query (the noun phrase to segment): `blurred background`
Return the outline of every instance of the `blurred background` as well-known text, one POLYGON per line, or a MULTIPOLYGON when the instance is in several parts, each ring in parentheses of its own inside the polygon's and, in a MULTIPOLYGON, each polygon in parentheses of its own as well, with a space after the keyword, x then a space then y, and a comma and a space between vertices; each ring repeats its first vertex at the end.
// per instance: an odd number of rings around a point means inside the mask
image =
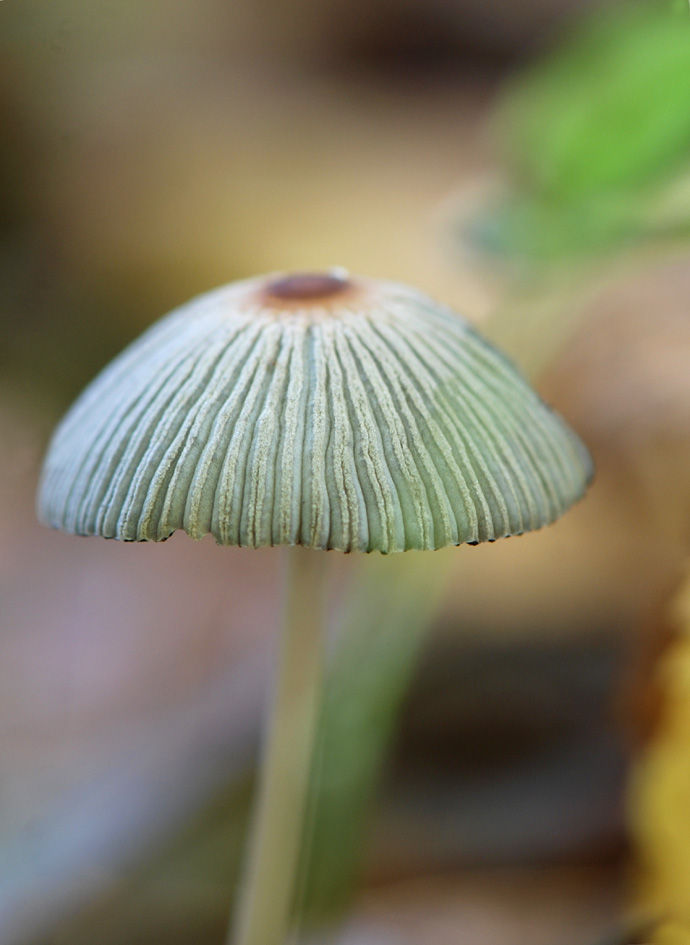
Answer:
MULTIPOLYGON (((551 529, 493 545, 452 549, 451 577, 418 660, 410 659, 381 728, 390 749, 371 777, 352 838, 326 834, 327 863, 315 857, 312 870, 346 878, 337 890, 314 890, 313 912, 332 917, 337 945, 528 945, 640 941, 638 929, 662 914, 690 913, 690 889, 670 889, 671 876, 690 875, 689 773, 690 657, 681 647, 690 615, 677 601, 687 568, 690 454, 690 69, 687 4, 660 1, 619 7, 572 0, 291 0, 147 0, 5 0, 0 8, 0 432, 0 944, 14 945, 220 942, 233 895, 280 606, 281 552, 222 548, 178 534, 164 545, 125 545, 52 533, 35 523, 33 503, 41 458, 51 428, 84 384, 131 339, 170 308, 215 285, 267 271, 331 267, 408 282, 458 309, 502 343, 591 447, 599 473, 588 498, 551 529), (685 827, 668 812, 685 809, 685 827)), ((334 610, 346 613, 363 562, 331 554, 334 610)), ((690 942, 682 918, 658 934, 668 943, 690 942)), ((394 564, 378 563, 384 581, 395 581, 394 564)))

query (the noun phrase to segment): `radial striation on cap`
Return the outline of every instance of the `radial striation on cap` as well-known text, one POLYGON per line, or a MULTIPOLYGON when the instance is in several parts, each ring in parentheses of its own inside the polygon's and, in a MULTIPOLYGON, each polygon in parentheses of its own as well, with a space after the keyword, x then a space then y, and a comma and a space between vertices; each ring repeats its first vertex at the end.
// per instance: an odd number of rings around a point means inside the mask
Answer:
POLYGON ((555 520, 584 493, 593 471, 586 448, 560 417, 546 406, 511 364, 459 316, 412 289, 395 283, 351 278, 338 273, 271 276, 231 284, 195 299, 159 321, 120 355, 89 385, 58 427, 47 455, 39 496, 39 515, 45 523, 72 533, 133 540, 164 540, 179 528, 198 539, 210 532, 220 544, 257 547, 300 544, 315 548, 386 553, 486 541, 539 528, 555 520))

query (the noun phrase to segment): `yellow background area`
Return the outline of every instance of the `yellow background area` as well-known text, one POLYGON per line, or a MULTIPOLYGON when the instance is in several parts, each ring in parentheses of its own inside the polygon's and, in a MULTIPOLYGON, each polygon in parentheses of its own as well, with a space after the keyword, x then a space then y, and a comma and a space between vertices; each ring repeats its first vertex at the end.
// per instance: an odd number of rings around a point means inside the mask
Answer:
POLYGON ((679 635, 658 666, 657 679, 664 693, 664 704, 661 718, 654 737, 638 766, 631 788, 631 824, 639 853, 640 871, 637 903, 643 913, 664 917, 654 939, 660 945, 686 945, 690 940, 690 579, 688 575, 672 605, 672 620, 679 635))

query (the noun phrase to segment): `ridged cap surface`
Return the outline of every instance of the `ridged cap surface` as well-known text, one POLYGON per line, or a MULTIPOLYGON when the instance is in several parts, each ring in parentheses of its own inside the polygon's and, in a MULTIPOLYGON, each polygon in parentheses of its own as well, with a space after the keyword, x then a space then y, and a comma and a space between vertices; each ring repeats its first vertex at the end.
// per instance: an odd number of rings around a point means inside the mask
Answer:
POLYGON ((584 493, 592 471, 588 452, 562 419, 545 405, 507 359, 480 337, 467 321, 413 289, 394 283, 347 277, 339 273, 268 276, 231 284, 197 298, 157 322, 97 376, 63 419, 48 450, 39 496, 39 515, 44 522, 68 532, 130 540, 163 540, 180 528, 196 539, 210 532, 220 544, 255 547, 298 544, 321 549, 392 552, 484 541, 539 528, 553 521, 584 493))

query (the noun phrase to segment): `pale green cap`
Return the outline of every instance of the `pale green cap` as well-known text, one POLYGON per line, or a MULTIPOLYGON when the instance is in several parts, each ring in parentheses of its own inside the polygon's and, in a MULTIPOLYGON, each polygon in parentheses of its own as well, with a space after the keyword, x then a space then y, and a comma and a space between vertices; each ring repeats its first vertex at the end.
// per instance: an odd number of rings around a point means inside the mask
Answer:
POLYGON ((256 547, 299 544, 323 550, 394 552, 487 541, 540 528, 556 519, 583 494, 592 475, 591 459, 579 439, 558 415, 545 405, 512 364, 458 315, 411 288, 396 283, 352 277, 336 269, 330 273, 271 275, 234 283, 194 299, 157 322, 98 375, 77 400, 56 431, 47 456, 39 494, 39 513, 43 522, 71 533, 121 539, 162 541, 181 528, 196 540, 211 532, 220 544, 256 547))

